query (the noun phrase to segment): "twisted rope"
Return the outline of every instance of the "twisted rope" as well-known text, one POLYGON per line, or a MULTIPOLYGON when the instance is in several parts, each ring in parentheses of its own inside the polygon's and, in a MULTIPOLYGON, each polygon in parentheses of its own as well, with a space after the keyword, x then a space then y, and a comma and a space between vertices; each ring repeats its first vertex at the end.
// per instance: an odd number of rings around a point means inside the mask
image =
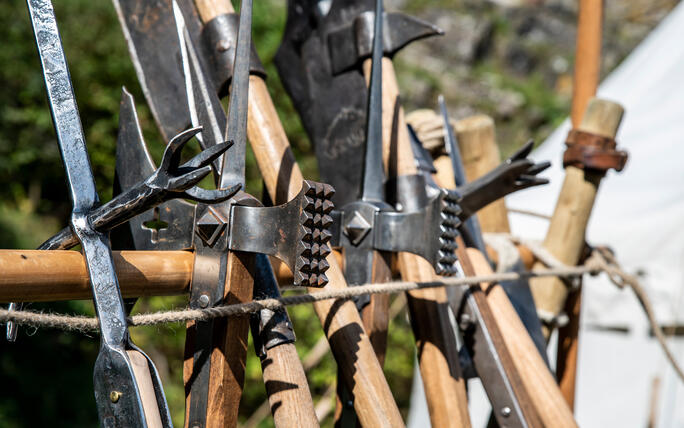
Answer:
MULTIPOLYGON (((273 309, 335 299, 347 300, 358 296, 388 293, 397 293, 411 290, 449 286, 462 286, 473 285, 485 282, 499 282, 550 276, 575 277, 587 274, 599 274, 603 269, 599 261, 590 258, 583 266, 555 268, 531 272, 511 272, 460 278, 446 278, 438 281, 426 282, 395 282, 368 284, 340 289, 324 290, 272 299, 255 300, 250 302, 220 306, 203 309, 185 309, 135 315, 127 319, 130 326, 140 326, 170 323, 181 323, 193 320, 198 321, 206 321, 214 318, 244 316, 265 309, 273 309)), ((43 313, 32 311, 10 311, 6 309, 0 309, 0 323, 14 322, 20 325, 26 325, 38 328, 55 328, 69 331, 90 332, 99 330, 98 319, 93 317, 43 313)))
MULTIPOLYGON (((567 278, 577 277, 587 274, 596 275, 602 272, 606 273, 611 282, 621 289, 628 287, 632 289, 645 312, 652 330, 666 357, 683 383, 684 371, 677 361, 668 346, 664 332, 656 320, 654 309, 644 289, 636 277, 625 272, 620 266, 611 251, 604 247, 596 247, 583 265, 575 267, 564 266, 539 245, 524 241, 536 257, 554 267, 543 270, 527 272, 508 272, 461 278, 446 278, 439 281, 425 282, 395 282, 368 284, 340 289, 324 290, 273 299, 254 300, 250 302, 200 309, 185 309, 135 315, 127 319, 130 326, 140 326, 170 323, 183 323, 189 321, 207 321, 215 318, 245 316, 263 309, 273 309, 335 299, 345 300, 364 295, 395 293, 426 288, 461 286, 552 276, 567 278)), ((85 333, 99 331, 99 326, 97 317, 59 314, 49 314, 31 311, 10 311, 6 309, 0 309, 0 323, 14 322, 18 324, 41 328, 52 328, 85 333)), ((515 242, 524 242, 516 238, 510 237, 515 242)))

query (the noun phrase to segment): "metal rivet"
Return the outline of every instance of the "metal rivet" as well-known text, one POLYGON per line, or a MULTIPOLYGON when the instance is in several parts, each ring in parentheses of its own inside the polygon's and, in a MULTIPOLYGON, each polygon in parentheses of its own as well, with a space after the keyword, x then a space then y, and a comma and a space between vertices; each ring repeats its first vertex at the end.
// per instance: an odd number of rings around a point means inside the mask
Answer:
POLYGON ((117 403, 119 400, 122 394, 121 392, 117 391, 111 391, 109 397, 111 402, 113 403, 117 403))
POLYGON ((507 417, 510 416, 511 412, 511 411, 510 407, 504 407, 501 409, 501 413, 503 417, 507 417))
POLYGON ((230 41, 228 40, 220 40, 218 44, 218 49, 220 52, 224 52, 230 49, 231 45, 230 41))
POLYGON ((204 294, 203 294, 199 297, 198 302, 199 306, 202 308, 207 308, 209 304, 210 300, 208 295, 204 294))
POLYGON ((351 400, 350 399, 347 403, 347 405, 349 408, 353 408, 353 401, 351 400))
POLYGON ((475 321, 471 315, 467 313, 463 313, 460 318, 459 322, 459 326, 462 331, 465 331, 472 327, 475 321))

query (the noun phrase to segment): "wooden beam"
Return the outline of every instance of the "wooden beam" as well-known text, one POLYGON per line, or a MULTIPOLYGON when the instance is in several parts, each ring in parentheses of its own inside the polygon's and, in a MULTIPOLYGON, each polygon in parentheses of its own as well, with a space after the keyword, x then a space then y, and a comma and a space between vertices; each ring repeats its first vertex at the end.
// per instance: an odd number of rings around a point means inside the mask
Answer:
MULTIPOLYGON (((28 302, 93 299, 84 257, 77 251, 56 250, 52 251, 26 250, 0 250, 0 302, 28 302)), ((190 251, 113 251, 114 264, 123 297, 135 297, 177 295, 187 293, 191 284, 194 255, 190 251)))

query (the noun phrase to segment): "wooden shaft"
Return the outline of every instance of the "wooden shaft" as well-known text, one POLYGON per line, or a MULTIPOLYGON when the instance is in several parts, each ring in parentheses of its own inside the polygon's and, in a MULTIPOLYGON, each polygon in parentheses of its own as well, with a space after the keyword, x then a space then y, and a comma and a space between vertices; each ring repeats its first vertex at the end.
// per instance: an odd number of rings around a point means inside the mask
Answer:
MULTIPOLYGON (((499 284, 482 283, 481 286, 494 324, 501 337, 510 357, 514 370, 524 389, 524 397, 530 402, 542 426, 549 427, 572 427, 576 426, 573 416, 544 361, 503 289, 499 284)), ((462 250, 459 254, 459 259, 467 261, 462 264, 466 275, 487 275, 492 273, 490 265, 482 254, 475 249, 468 248, 465 257, 462 250)), ((435 179, 438 185, 447 188, 455 187, 452 164, 442 164, 442 172, 435 179)), ((493 223, 500 231, 504 225, 493 223)), ((530 253, 530 259, 534 260, 530 253)), ((493 219, 502 217, 498 216, 493 219)))
MULTIPOLYGON (((426 397, 431 424, 435 427, 471 427, 467 404, 466 383, 462 375, 458 355, 455 332, 451 326, 447 296, 445 288, 431 288, 433 289, 415 290, 406 293, 411 325, 416 342, 418 361, 426 397)), ((417 256, 407 253, 399 253, 399 263, 402 279, 406 281, 431 281, 438 278, 429 262, 417 256)))
MULTIPOLYGON (((464 380, 461 373, 455 336, 449 317, 448 301, 445 289, 438 288, 412 291, 406 293, 411 323, 418 350, 418 358, 432 426, 470 427, 470 423, 467 406, 467 398, 464 380)), ((385 164, 390 178, 416 174, 417 170, 409 138, 392 61, 383 57, 383 144, 385 164)), ((406 281, 430 281, 437 278, 433 268, 428 262, 416 255, 407 253, 399 253, 399 265, 402 279, 406 281)), ((363 67, 367 81, 370 75, 370 60, 366 60, 363 67)))
POLYGON ((579 127, 590 99, 596 95, 600 72, 600 61, 602 34, 603 0, 579 0, 578 30, 576 44, 576 53, 573 88, 573 97, 571 115, 572 124, 574 128, 579 127))
MULTIPOLYGON (((325 301, 315 303, 314 307, 330 343, 332 352, 345 377, 344 381, 353 394, 355 410, 362 425, 378 427, 403 426, 403 422, 369 338, 364 330, 360 316, 353 302, 349 301, 325 301)), ((298 193, 301 187, 303 177, 291 150, 284 130, 263 80, 257 76, 250 76, 248 121, 248 138, 252 147, 259 168, 271 198, 277 204, 284 203, 298 193)), ((329 283, 324 289, 335 289, 348 287, 334 254, 326 258, 330 266, 327 272, 329 283)), ((319 289, 310 289, 312 293, 319 289)))
POLYGON ((319 423, 315 413, 314 407, 306 376, 296 350, 295 344, 289 343, 276 346, 266 351, 266 356, 261 361, 263 376, 269 403, 276 427, 281 428, 298 426, 305 427, 318 427, 319 423))
MULTIPOLYGON (((0 302, 18 301, 22 302, 93 299, 85 261, 81 253, 74 251, 57 250, 53 251, 25 250, 0 250, 0 302)), ((123 298, 133 297, 183 294, 188 292, 192 277, 193 253, 185 251, 113 251, 113 259, 123 298)))
POLYGON ((154 389, 154 385, 147 358, 140 352, 136 350, 127 350, 126 352, 129 357, 142 402, 144 415, 148 428, 162 428, 162 418, 159 409, 154 389))
MULTIPOLYGON (((568 166, 557 204, 553 213, 543 245, 548 250, 560 261, 568 265, 577 265, 585 240, 585 233, 600 181, 604 174, 596 172, 586 172, 576 167, 568 166)), ((624 110, 619 104, 594 98, 589 104, 583 120, 578 129, 608 137, 615 137, 624 110)), ((563 308, 567 295, 567 287, 564 282, 555 277, 530 279, 530 283, 535 302, 538 308, 551 314, 558 315, 563 308)), ((543 264, 537 263, 534 268, 542 268, 543 264)))
MULTIPOLYGON (((247 352, 249 325, 249 317, 214 318, 212 329, 212 345, 205 427, 212 428, 233 427, 237 426, 239 405, 244 383, 244 374, 247 352)), ((230 251, 227 255, 226 275, 224 287, 224 304, 242 303, 251 301, 253 296, 253 286, 254 254, 230 251)), ((186 395, 186 427, 192 428, 187 418, 192 397, 191 387, 194 380, 193 371, 193 359, 195 352, 195 339, 197 333, 194 322, 189 322, 186 331, 186 339, 184 369, 184 380, 186 395)))
POLYGON ((574 410, 575 392, 577 370, 578 348, 578 338, 580 326, 581 300, 582 298, 581 285, 577 290, 569 294, 563 311, 568 315, 568 323, 564 326, 558 328, 558 339, 556 363, 556 378, 562 393, 571 410, 574 410))
MULTIPOLYGON (((264 157, 257 155, 258 163, 272 199, 277 204, 284 202, 283 195, 287 201, 291 196, 289 185, 301 186, 302 178, 294 162, 294 157, 289 149, 285 135, 263 81, 251 75, 250 82, 248 117, 248 136, 253 145, 254 151, 258 153, 259 148, 255 147, 254 140, 260 141, 263 149, 269 146, 270 151, 280 151, 282 155, 290 154, 288 165, 281 156, 274 160, 266 156, 265 163, 273 162, 279 166, 287 164, 287 168, 264 167, 264 157), (268 172, 282 172, 287 171, 295 176, 282 180, 279 176, 267 175, 268 172), (258 137, 254 136, 254 121, 259 121, 258 137), (280 191, 275 189, 284 183, 289 187, 280 191), (274 139, 268 138, 271 130, 278 136, 274 139), (259 106, 266 108, 266 115, 262 114, 259 106), (254 106, 256 98, 258 106, 254 106), (280 146, 273 144, 280 142, 280 146)), ((263 369, 267 388, 270 389, 269 400, 288 399, 288 403, 281 406, 283 410, 274 415, 276 423, 280 422, 282 426, 292 426, 307 422, 311 417, 311 397, 307 387, 306 393, 300 389, 299 393, 275 393, 280 387, 269 381, 268 377, 278 378, 286 375, 287 368, 281 364, 291 362, 289 358, 287 361, 278 361, 263 369), (295 422, 289 418, 301 416, 296 412, 287 411, 300 408, 304 418, 295 422)), ((236 374, 243 378, 229 379, 231 387, 230 393, 237 396, 230 401, 223 400, 224 412, 228 412, 227 421, 231 427, 237 423, 237 413, 244 375, 244 364, 243 345, 246 346, 248 325, 247 318, 244 318, 245 325, 239 325, 238 333, 231 334, 240 350, 235 358, 231 357, 230 363, 237 364, 236 374)), ((206 23, 221 14, 235 12, 229 0, 199 0, 195 3, 202 21, 206 23)), ((287 352, 287 347, 275 351, 270 355, 275 356, 287 352)), ((297 359, 296 350, 293 356, 290 348, 289 356, 297 359)), ((230 367, 226 366, 227 371, 226 375, 230 375, 230 367)), ((303 371, 298 379, 301 383, 303 371)), ((294 364, 301 369, 301 363, 294 364)), ((273 412, 277 410, 272 406, 273 412)))
MULTIPOLYGON (((370 296, 370 301, 361 311, 361 318, 366 332, 369 337, 376 356, 382 367, 384 363, 387 345, 389 318, 389 294, 376 294, 370 296)), ((359 425, 352 407, 345 406, 345 401, 350 401, 349 393, 343 382, 338 382, 338 391, 335 412, 335 426, 344 426, 359 425)), ((371 283, 383 283, 391 281, 391 254, 374 251, 371 279, 371 283)), ((338 379, 342 379, 343 374, 338 372, 338 379)))
MULTIPOLYGON (((586 106, 591 98, 595 96, 600 75, 603 0, 580 0, 579 9, 573 94, 571 113, 571 120, 573 127, 578 127, 585 113, 586 106)), ((561 390, 571 409, 574 409, 575 391, 578 353, 578 339, 581 308, 581 295, 582 291, 581 286, 568 297, 564 310, 568 316, 568 325, 558 329, 558 340, 556 374, 561 390)))
MULTIPOLYGON (((482 283, 482 288, 492 309, 491 313, 511 356, 512 362, 520 376, 528 398, 531 402, 544 427, 576 427, 577 425, 573 418, 572 412, 565 401, 553 377, 502 288, 499 284, 492 284, 482 283)), ((469 248, 467 252, 475 275, 487 275, 492 273, 489 263, 479 251, 469 248)))

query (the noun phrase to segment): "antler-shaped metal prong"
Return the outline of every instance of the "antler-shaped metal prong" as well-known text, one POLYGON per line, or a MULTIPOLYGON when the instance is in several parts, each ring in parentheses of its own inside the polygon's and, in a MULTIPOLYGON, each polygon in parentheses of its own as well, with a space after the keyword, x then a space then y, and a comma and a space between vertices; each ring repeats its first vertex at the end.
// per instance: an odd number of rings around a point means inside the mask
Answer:
POLYGON ((459 203, 463 211, 461 215, 462 220, 466 219, 483 207, 494 201, 511 193, 535 186, 547 184, 550 180, 536 176, 549 167, 551 163, 546 161, 537 163, 527 157, 530 153, 534 145, 533 141, 528 141, 522 148, 517 151, 496 168, 478 179, 457 188, 462 197, 459 203))
MULTIPOLYGON (((234 144, 230 141, 221 143, 206 149, 182 165, 180 165, 182 150, 189 141, 203 129, 199 126, 182 132, 175 136, 166 147, 160 166, 146 179, 91 212, 88 217, 91 224, 96 231, 105 232, 160 204, 173 199, 181 198, 209 204, 223 202, 233 197, 241 188, 240 183, 224 189, 205 189, 195 185, 211 172, 211 163, 227 151, 234 144)), ((42 244, 38 249, 67 249, 77 245, 78 241, 70 229, 65 228, 42 244)))
MULTIPOLYGON (((183 147, 196 135, 202 131, 202 127, 195 127, 182 132, 175 136, 169 143, 166 148, 160 165, 153 175, 140 186, 146 185, 152 188, 156 188, 166 193, 178 193, 177 197, 210 204, 226 201, 235 195, 242 188, 239 184, 223 189, 210 190, 201 188, 195 186, 212 171, 211 164, 232 146, 233 142, 229 141, 214 145, 204 150, 185 163, 179 166, 183 147)), ((168 197, 163 200, 173 199, 168 197)))

